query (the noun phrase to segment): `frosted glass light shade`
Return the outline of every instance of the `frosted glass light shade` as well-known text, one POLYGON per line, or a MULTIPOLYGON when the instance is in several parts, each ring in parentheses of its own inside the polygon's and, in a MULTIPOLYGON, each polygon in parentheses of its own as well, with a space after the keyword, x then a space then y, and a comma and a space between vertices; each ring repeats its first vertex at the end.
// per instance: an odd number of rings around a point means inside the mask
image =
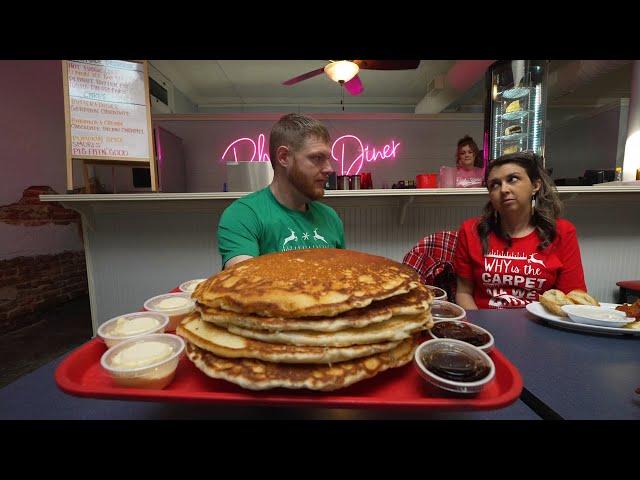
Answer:
POLYGON ((359 71, 358 65, 352 62, 348 61, 338 61, 336 62, 332 62, 325 66, 324 69, 325 73, 334 81, 339 82, 346 82, 352 79, 359 71))

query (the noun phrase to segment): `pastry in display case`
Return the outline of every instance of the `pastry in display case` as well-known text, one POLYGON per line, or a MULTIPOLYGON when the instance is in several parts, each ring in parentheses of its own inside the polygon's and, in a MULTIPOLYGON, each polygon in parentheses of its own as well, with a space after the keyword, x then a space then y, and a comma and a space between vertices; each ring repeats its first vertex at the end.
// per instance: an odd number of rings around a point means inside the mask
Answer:
POLYGON ((484 137, 488 142, 484 149, 485 162, 507 154, 523 151, 531 151, 544 157, 544 142, 546 111, 548 60, 507 60, 496 62, 489 67, 485 76, 485 114, 484 137))

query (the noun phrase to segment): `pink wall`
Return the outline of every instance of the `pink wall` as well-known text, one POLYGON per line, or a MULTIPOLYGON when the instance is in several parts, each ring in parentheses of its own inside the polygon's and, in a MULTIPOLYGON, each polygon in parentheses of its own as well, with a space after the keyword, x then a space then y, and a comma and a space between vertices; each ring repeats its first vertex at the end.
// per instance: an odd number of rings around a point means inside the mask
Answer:
MULTIPOLYGON (((0 206, 14 204, 20 200, 24 190, 30 186, 49 186, 58 193, 66 193, 66 181, 64 109, 61 62, 57 60, 34 61, 2 60, 0 64, 0 148, 0 206)), ((67 250, 78 251, 83 248, 76 225, 57 225, 27 226, 2 222, 0 226, 0 259, 43 254, 53 254, 67 250)), ((76 168, 76 182, 81 181, 81 170, 76 168)))
POLYGON ((2 166, 2 173, 0 177, 0 206, 19 201, 24 189, 31 185, 49 185, 59 193, 66 193, 66 187, 64 113, 61 62, 57 60, 36 61, 2 60, 0 64, 0 89, 2 100, 0 107, 0 162, 2 166))
MULTIPOLYGON (((414 179, 420 173, 438 173, 441 165, 454 166, 457 141, 465 135, 471 135, 482 148, 483 119, 481 115, 467 114, 434 115, 427 118, 420 118, 410 114, 375 114, 363 113, 349 116, 336 114, 313 115, 326 125, 333 140, 345 134, 355 135, 369 146, 379 149, 393 141, 400 142, 396 157, 364 164, 362 172, 371 172, 374 188, 381 188, 385 182, 389 187, 396 181, 414 179)), ((228 145, 238 138, 247 137, 257 143, 260 132, 265 135, 265 150, 268 154, 268 141, 269 131, 279 115, 241 114, 222 114, 214 116, 188 117, 182 119, 155 119, 154 124, 162 127, 181 138, 183 142, 187 188, 187 192, 211 192, 222 191, 223 183, 227 181, 226 163, 220 159, 228 145)), ((355 159, 355 155, 348 155, 347 165, 355 159)))

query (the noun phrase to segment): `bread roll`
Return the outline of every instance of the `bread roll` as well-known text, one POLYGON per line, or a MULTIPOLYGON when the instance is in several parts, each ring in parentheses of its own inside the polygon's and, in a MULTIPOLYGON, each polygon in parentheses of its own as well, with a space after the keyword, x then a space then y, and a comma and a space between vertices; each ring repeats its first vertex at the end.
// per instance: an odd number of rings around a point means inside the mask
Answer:
POLYGON ((599 302, 591 296, 586 292, 582 290, 573 290, 566 295, 569 300, 575 304, 590 305, 600 306, 599 302))
POLYGON ((568 305, 573 304, 562 291, 555 289, 550 289, 545 292, 539 298, 540 303, 543 305, 546 310, 555 315, 563 317, 569 317, 560 307, 563 305, 568 305))

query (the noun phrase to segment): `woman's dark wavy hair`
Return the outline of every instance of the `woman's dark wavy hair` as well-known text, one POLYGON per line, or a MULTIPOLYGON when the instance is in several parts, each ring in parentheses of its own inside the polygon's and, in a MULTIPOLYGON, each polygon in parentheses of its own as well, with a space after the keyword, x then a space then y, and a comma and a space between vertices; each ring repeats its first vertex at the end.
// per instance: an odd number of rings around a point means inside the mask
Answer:
MULTIPOLYGON (((536 204, 532 221, 540 239, 537 249, 541 251, 548 247, 556 237, 556 221, 562 210, 562 203, 558 195, 555 185, 543 167, 542 157, 530 152, 519 152, 502 156, 490 162, 485 173, 485 185, 490 188, 487 182, 490 173, 494 168, 511 163, 521 166, 527 173, 532 183, 539 179, 541 183, 539 191, 535 194, 536 204)), ((500 223, 500 217, 489 200, 484 208, 482 217, 477 226, 477 230, 482 243, 483 254, 488 253, 488 238, 490 231, 506 240, 509 247, 513 244, 510 236, 502 231, 500 223)))

